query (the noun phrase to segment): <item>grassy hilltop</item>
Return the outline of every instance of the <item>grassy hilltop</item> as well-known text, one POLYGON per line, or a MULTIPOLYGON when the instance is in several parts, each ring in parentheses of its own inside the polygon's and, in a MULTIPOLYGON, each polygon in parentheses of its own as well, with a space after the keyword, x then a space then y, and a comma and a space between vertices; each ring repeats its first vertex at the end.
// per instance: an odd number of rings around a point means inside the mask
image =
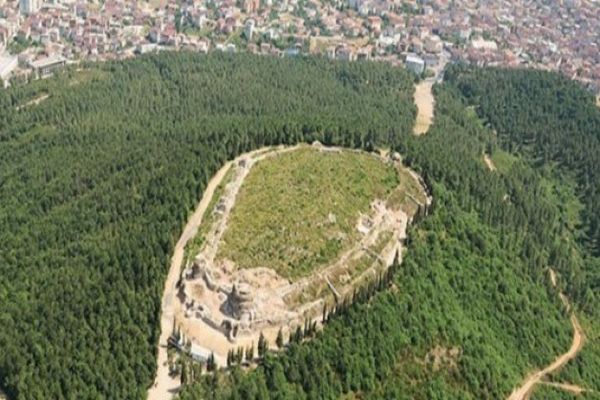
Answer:
POLYGON ((399 177, 394 167, 366 153, 342 152, 321 152, 307 148, 265 159, 257 163, 250 172, 243 184, 232 212, 218 255, 233 260, 241 269, 263 266, 272 268, 284 277, 293 278, 304 276, 314 270, 335 260, 348 245, 355 242, 359 234, 355 226, 361 213, 368 213, 370 203, 377 198, 385 200, 389 193, 399 184, 399 177))

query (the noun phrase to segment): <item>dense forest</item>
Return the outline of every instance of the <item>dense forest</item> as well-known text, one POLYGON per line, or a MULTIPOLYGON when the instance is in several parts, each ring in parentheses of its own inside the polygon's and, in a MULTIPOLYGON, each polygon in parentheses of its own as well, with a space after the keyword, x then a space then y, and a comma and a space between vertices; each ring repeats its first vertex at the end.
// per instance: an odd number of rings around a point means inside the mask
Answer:
MULTIPOLYGON (((600 354, 598 342, 598 227, 597 166, 593 164, 600 114, 587 94, 575 84, 553 74, 454 67, 447 74, 448 82, 437 86, 435 123, 424 137, 411 136, 414 115, 412 77, 400 69, 376 63, 337 63, 316 59, 285 60, 244 55, 197 55, 177 52, 73 69, 53 79, 0 91, 0 346, 0 387, 12 398, 143 398, 154 374, 160 298, 173 243, 209 178, 224 161, 240 153, 267 144, 317 140, 353 147, 389 146, 402 152, 405 162, 423 175, 435 198, 431 213, 409 231, 409 250, 386 290, 360 297, 333 315, 323 331, 305 343, 291 343, 284 352, 268 352, 257 369, 244 373, 238 367, 197 377, 180 393, 180 399, 354 399, 503 399, 529 371, 544 365, 570 346, 572 332, 567 314, 549 280, 548 267, 555 267, 585 326, 589 341, 579 357, 555 377, 600 390, 600 354), (498 160, 498 171, 489 171, 482 159, 485 151, 498 160), (24 105, 42 95, 50 95, 37 106, 24 105)), ((553 398, 569 398, 560 391, 545 389, 553 398)))
POLYGON ((412 102, 412 77, 404 71, 382 65, 333 63, 315 59, 289 60, 240 55, 234 56, 179 53, 143 57, 128 61, 85 66, 48 79, 0 92, 0 321, 0 388, 13 399, 123 399, 144 398, 154 374, 160 300, 173 245, 210 176, 229 158, 262 145, 318 140, 353 147, 372 147, 396 142, 401 133, 410 131, 416 110, 412 102), (30 101, 47 97, 36 105, 30 101))
MULTIPOLYGON (((554 377, 558 381, 571 382, 596 390, 586 396, 600 398, 600 289, 600 113, 592 95, 573 82, 557 74, 539 71, 465 68, 456 66, 446 73, 450 83, 461 91, 468 104, 475 106, 478 114, 487 126, 494 130, 492 152, 508 151, 526 161, 542 173, 557 186, 574 188, 573 193, 561 200, 560 205, 567 215, 577 211, 576 224, 569 223, 569 218, 563 218, 561 222, 573 235, 562 235, 560 246, 551 254, 550 265, 561 273, 568 293, 586 321, 587 343, 580 355, 554 377), (578 202, 581 206, 573 207, 578 202)), ((572 398, 559 391, 546 389, 538 398, 572 398)))

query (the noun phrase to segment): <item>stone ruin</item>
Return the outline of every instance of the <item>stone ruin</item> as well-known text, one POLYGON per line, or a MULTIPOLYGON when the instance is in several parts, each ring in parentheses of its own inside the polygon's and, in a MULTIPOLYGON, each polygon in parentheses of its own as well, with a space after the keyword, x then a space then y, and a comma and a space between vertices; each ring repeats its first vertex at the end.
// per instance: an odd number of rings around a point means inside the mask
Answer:
MULTIPOLYGON (((340 259, 310 277, 292 282, 278 275, 274 270, 262 266, 246 269, 237 269, 234 263, 228 260, 216 260, 217 249, 238 191, 245 177, 256 160, 251 158, 243 158, 236 162, 233 179, 226 184, 224 192, 212 211, 217 218, 209 231, 200 253, 184 269, 178 284, 178 296, 181 306, 182 325, 201 329, 194 334, 201 339, 203 329, 209 328, 221 334, 232 343, 246 340, 262 330, 280 326, 293 326, 317 314, 323 309, 324 299, 321 294, 324 282, 338 301, 348 289, 347 285, 372 273, 371 268, 363 272, 357 277, 352 277, 345 269, 350 261, 359 257, 378 241, 380 232, 389 231, 394 234, 384 256, 377 254, 377 258, 386 264, 390 264, 397 251, 395 246, 405 240, 406 216, 401 210, 388 209, 385 201, 377 199, 372 202, 371 211, 360 215, 355 227, 361 235, 360 241, 348 256, 340 259), (303 298, 305 293, 310 293, 309 297, 303 298)), ((331 211, 322 224, 337 224, 337 216, 331 211)), ((321 143, 315 142, 312 146, 323 151, 321 143)), ((400 158, 397 153, 389 157, 394 161, 400 158)))
POLYGON ((251 332, 266 321, 257 321, 257 310, 254 293, 251 286, 247 282, 237 281, 232 284, 224 284, 215 278, 202 257, 199 257, 183 271, 183 278, 180 282, 179 294, 184 306, 184 317, 189 318, 195 318, 200 319, 213 328, 223 333, 230 341, 234 341, 238 335, 251 332), (197 290, 204 294, 201 298, 211 304, 204 304, 198 301, 198 296, 193 292, 197 290))
POLYGON ((228 306, 230 307, 230 311, 234 318, 238 319, 241 323, 248 323, 254 320, 256 315, 253 302, 253 294, 250 286, 246 283, 240 283, 234 286, 228 298, 228 306))

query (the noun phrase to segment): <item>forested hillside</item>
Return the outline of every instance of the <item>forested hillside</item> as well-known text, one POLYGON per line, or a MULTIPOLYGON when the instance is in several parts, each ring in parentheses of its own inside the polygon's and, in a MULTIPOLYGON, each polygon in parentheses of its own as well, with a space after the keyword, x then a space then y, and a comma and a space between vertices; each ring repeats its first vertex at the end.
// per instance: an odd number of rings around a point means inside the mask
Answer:
POLYGON ((317 140, 354 147, 384 145, 398 141, 400 134, 411 130, 415 112, 412 102, 412 78, 402 70, 379 64, 343 64, 311 59, 294 61, 245 55, 204 57, 196 54, 178 53, 144 57, 129 61, 92 65, 50 79, 0 92, 0 353, 0 387, 13 399, 123 399, 144 398, 154 375, 160 299, 172 249, 189 212, 197 202, 209 178, 226 159, 262 145, 317 140), (47 95, 38 105, 26 104, 47 95))
MULTIPOLYGON (((206 375, 184 388, 181 399, 355 399, 504 399, 529 371, 545 365, 569 347, 572 333, 568 317, 550 281, 548 267, 555 267, 585 326, 588 340, 581 355, 556 377, 600 391, 598 334, 599 286, 597 176, 598 111, 579 87, 550 73, 452 68, 446 84, 436 87, 436 118, 428 134, 416 138, 410 134, 415 114, 411 77, 400 69, 374 63, 336 63, 312 59, 287 60, 239 55, 201 56, 179 52, 98 65, 0 93, 0 359, 0 387, 13 399, 73 398, 143 398, 154 374, 160 297, 173 243, 209 178, 224 161, 239 153, 268 144, 318 140, 353 147, 391 146, 402 153, 404 161, 424 176, 435 197, 431 214, 410 230, 409 250, 389 287, 338 312, 315 339, 267 356, 257 370, 206 375), (482 159, 485 151, 497 162, 497 171, 490 171, 482 159), (50 95, 38 105, 22 106, 41 95, 50 95)), ((568 398, 561 392, 549 389, 539 394, 552 393, 552 398, 568 398)))
POLYGON ((600 265, 594 256, 600 256, 600 166, 600 110, 596 107, 593 95, 585 91, 576 84, 558 75, 540 71, 487 69, 483 70, 455 67, 448 72, 449 80, 460 89, 469 103, 477 107, 478 113, 497 134, 497 146, 525 158, 533 164, 544 168, 565 185, 574 182, 577 186, 578 199, 585 204, 581 217, 582 224, 577 232, 589 256, 584 262, 578 262, 571 257, 566 246, 561 247, 550 262, 569 278, 570 289, 589 311, 599 311, 594 305, 600 298, 595 298, 600 291, 600 265), (583 274, 571 273, 575 269, 583 269, 583 274))
MULTIPOLYGON (((545 163, 503 151, 504 165, 496 171, 489 170, 484 162, 484 152, 497 148, 497 140, 492 130, 484 125, 459 88, 452 83, 436 87, 436 119, 430 131, 422 137, 402 136, 397 146, 409 164, 424 176, 433 190, 434 211, 412 230, 409 250, 390 290, 380 293, 366 303, 357 303, 333 319, 316 339, 302 345, 292 344, 286 352, 268 357, 258 369, 248 374, 235 373, 207 378, 187 388, 181 395, 182 399, 338 398, 407 399, 503 399, 530 372, 546 365, 570 346, 572 332, 567 315, 549 278, 549 267, 555 267, 559 254, 569 254, 577 263, 583 256, 577 242, 578 202, 569 190, 570 186, 556 177, 545 163)), ((579 266, 560 265, 560 279, 578 280, 584 274, 579 266)), ((586 379, 599 371, 591 361, 583 366, 586 379)), ((546 102, 560 102, 561 98, 547 94, 546 102)), ((588 388, 596 385, 593 379, 582 383, 588 388)), ((552 85, 552 76, 543 84, 552 85)))
MULTIPOLYGON (((556 187, 574 188, 573 193, 559 202, 567 215, 580 208, 572 206, 578 202, 584 205, 576 215, 577 224, 572 227, 568 217, 561 220, 564 230, 570 230, 574 237, 565 234, 561 235, 561 243, 551 255, 550 265, 560 272, 567 291, 586 320, 587 343, 580 355, 555 377, 559 381, 572 382, 596 391, 587 395, 600 397, 600 279, 600 109, 596 106, 594 97, 575 83, 555 74, 539 71, 480 69, 457 67, 450 70, 447 76, 452 84, 457 87, 482 118, 497 134, 490 147, 494 153, 510 151, 541 171, 556 187)), ((537 398, 569 398, 569 396, 555 390, 547 390, 537 398)))

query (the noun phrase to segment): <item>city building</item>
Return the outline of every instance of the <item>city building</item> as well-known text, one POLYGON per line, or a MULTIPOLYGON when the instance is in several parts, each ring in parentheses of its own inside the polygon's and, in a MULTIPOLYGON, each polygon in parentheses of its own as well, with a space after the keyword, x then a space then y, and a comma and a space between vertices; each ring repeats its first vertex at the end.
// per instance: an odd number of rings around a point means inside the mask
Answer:
POLYGON ((66 65, 66 60, 62 56, 58 55, 55 55, 48 57, 31 62, 31 67, 36 77, 41 78, 47 77, 51 75, 56 71, 62 68, 66 65))
POLYGON ((407 69, 419 75, 423 73, 425 69, 425 62, 422 58, 417 56, 418 55, 410 54, 406 56, 405 64, 407 69))
POLYGON ((249 19, 245 22, 244 31, 244 36, 245 36, 247 40, 252 40, 255 28, 255 23, 254 19, 249 19))
POLYGON ((19 0, 19 9, 22 15, 29 15, 37 12, 39 9, 41 5, 41 0, 19 0))
POLYGON ((0 79, 4 87, 7 87, 12 73, 18 66, 18 59, 16 56, 0 55, 0 79))

